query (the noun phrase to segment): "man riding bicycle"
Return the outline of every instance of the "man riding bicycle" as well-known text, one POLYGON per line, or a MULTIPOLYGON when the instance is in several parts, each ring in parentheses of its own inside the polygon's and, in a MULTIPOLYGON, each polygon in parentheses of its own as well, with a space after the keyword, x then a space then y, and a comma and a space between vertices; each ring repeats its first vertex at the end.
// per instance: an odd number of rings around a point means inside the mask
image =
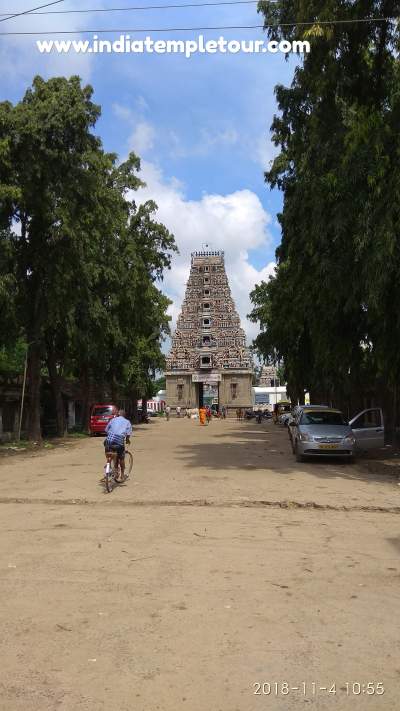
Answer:
POLYGON ((132 427, 130 421, 125 416, 125 411, 121 409, 116 417, 110 420, 106 428, 106 438, 104 442, 105 452, 107 464, 110 464, 114 454, 116 454, 117 460, 116 464, 120 463, 121 475, 121 479, 124 480, 125 476, 125 441, 129 444, 132 431, 132 427))

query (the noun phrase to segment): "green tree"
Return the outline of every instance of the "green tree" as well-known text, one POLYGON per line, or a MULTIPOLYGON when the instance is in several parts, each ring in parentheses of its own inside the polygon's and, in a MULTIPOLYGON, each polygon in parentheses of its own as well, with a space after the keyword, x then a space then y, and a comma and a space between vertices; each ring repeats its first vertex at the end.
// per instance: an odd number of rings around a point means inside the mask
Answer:
POLYGON ((163 225, 155 221, 156 206, 153 201, 148 202, 133 209, 126 237, 124 257, 125 264, 135 266, 134 277, 127 269, 121 293, 124 297, 119 307, 131 317, 125 335, 125 349, 122 349, 125 381, 134 401, 140 398, 146 399, 154 395, 154 378, 157 371, 163 369, 165 361, 161 348, 164 338, 169 332, 169 318, 167 310, 171 302, 156 285, 162 280, 164 270, 170 268, 172 256, 177 250, 174 238, 163 225))
POLYGON ((143 183, 139 180, 140 160, 133 154, 119 166, 116 154, 105 153, 93 130, 101 109, 92 102, 92 88, 82 86, 78 77, 44 80, 37 76, 21 102, 13 106, 7 102, 0 104, 0 306, 7 301, 7 307, 0 311, 1 325, 8 325, 14 340, 22 334, 28 344, 29 436, 37 441, 41 440, 40 399, 43 366, 47 367, 53 392, 59 435, 64 432, 64 412, 61 385, 63 375, 73 375, 82 379, 87 410, 91 382, 107 383, 114 387, 132 386, 134 371, 141 388, 146 388, 148 373, 162 364, 160 340, 168 328, 167 300, 155 285, 169 264, 176 243, 165 227, 154 220, 155 204, 151 202, 137 207, 131 195, 143 183))
POLYGON ((7 102, 0 105, 0 140, 3 145, 0 170, 3 176, 0 192, 1 220, 8 230, 16 264, 18 317, 28 341, 29 408, 29 436, 39 441, 41 437, 40 412, 41 365, 45 350, 45 330, 60 299, 68 298, 73 285, 72 274, 78 259, 74 248, 81 238, 77 231, 77 222, 82 221, 85 206, 80 203, 77 188, 83 182, 91 156, 100 150, 99 140, 89 133, 99 114, 99 108, 91 102, 91 88, 81 89, 79 78, 43 80, 36 76, 32 87, 26 93, 22 101, 13 106, 7 102))
POLYGON ((260 321, 263 329, 256 343, 263 354, 270 354, 275 348, 283 359, 289 388, 298 395, 305 387, 327 399, 354 401, 377 377, 385 377, 393 386, 399 375, 400 364, 396 346, 400 339, 399 323, 395 305, 399 298, 398 193, 398 166, 399 140, 396 126, 399 113, 399 67, 396 55, 399 41, 398 24, 388 18, 398 14, 398 4, 393 2, 313 2, 305 4, 297 0, 283 0, 273 4, 261 2, 258 9, 264 14, 267 34, 275 39, 293 39, 307 35, 311 40, 311 51, 297 67, 290 87, 276 86, 279 112, 272 124, 273 138, 281 152, 265 176, 270 186, 280 188, 284 195, 284 208, 279 218, 282 229, 282 243, 277 252, 277 272, 269 284, 261 284, 253 292, 253 318, 260 321))

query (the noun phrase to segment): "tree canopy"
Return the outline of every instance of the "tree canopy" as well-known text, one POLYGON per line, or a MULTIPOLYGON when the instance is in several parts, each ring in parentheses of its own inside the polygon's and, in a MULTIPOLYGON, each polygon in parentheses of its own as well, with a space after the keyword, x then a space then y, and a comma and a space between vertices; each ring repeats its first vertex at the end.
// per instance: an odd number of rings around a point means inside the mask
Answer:
POLYGON ((163 364, 161 345, 163 337, 169 331, 168 300, 158 288, 164 271, 169 268, 176 246, 173 236, 155 220, 156 205, 150 201, 138 207, 133 199, 134 192, 143 184, 139 177, 140 159, 133 153, 121 164, 115 154, 105 152, 93 130, 100 115, 100 107, 92 102, 92 87, 82 86, 79 77, 44 80, 37 76, 21 101, 14 105, 7 102, 0 103, 0 292, 1 346, 11 348, 21 338, 28 348, 29 415, 29 436, 37 440, 41 437, 40 409, 41 382, 44 371, 49 374, 56 408, 59 434, 65 425, 59 378, 68 375, 79 378, 88 392, 92 381, 145 394, 148 377, 163 364))
POLYGON ((349 399, 355 391, 366 393, 379 379, 393 390, 400 374, 400 327, 399 170, 400 141, 398 127, 400 105, 398 49, 399 45, 398 2, 372 0, 360 2, 334 0, 305 3, 295 0, 281 0, 275 3, 259 2, 259 11, 264 15, 266 32, 273 39, 308 37, 311 41, 311 50, 295 69, 291 87, 279 85, 275 89, 279 112, 274 118, 272 128, 273 139, 280 152, 265 175, 267 183, 282 190, 285 201, 279 219, 282 230, 282 241, 277 251, 277 266, 273 279, 254 288, 251 296, 254 307, 251 318, 260 323, 262 330, 255 344, 265 358, 275 354, 284 359, 288 387, 295 399, 301 399, 306 388, 332 400, 349 399))

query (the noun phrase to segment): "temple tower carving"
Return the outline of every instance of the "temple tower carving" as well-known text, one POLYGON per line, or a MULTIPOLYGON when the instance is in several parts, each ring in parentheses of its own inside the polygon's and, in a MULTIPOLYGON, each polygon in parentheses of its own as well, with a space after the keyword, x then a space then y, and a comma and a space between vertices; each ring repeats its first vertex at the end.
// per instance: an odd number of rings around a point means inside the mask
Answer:
POLYGON ((251 393, 253 369, 251 357, 230 290, 225 268, 224 255, 223 251, 203 251, 191 253, 191 268, 181 312, 178 318, 170 352, 167 358, 166 381, 166 401, 171 407, 194 408, 206 403, 219 407, 223 405, 228 408, 250 407, 252 403, 251 393))

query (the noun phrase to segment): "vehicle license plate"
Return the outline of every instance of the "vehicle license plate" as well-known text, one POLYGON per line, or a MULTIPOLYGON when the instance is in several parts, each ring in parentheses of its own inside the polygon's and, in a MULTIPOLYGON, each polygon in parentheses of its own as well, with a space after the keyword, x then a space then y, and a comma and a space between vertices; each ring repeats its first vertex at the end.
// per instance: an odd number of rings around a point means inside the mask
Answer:
POLYGON ((330 443, 326 443, 328 444, 319 444, 319 448, 322 449, 336 449, 338 448, 338 444, 330 443))

